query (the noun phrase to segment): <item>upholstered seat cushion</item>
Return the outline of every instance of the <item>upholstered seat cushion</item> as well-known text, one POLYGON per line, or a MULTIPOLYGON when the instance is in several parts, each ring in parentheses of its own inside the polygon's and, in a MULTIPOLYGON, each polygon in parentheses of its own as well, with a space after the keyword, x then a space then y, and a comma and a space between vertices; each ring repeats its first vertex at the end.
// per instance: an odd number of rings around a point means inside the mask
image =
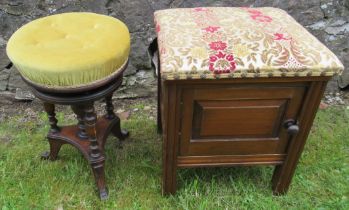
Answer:
POLYGON ((7 54, 11 60, 20 72, 22 76, 36 84, 48 87, 78 87, 87 85, 104 79, 122 68, 127 63, 130 47, 130 37, 128 29, 126 25, 117 19, 108 16, 91 13, 78 13, 65 13, 46 17, 35 20, 23 26, 15 32, 9 40, 7 47, 7 54))
POLYGON ((155 12, 155 19, 160 55, 160 63, 162 78, 167 79, 224 78, 255 77, 331 76, 342 72, 343 66, 335 55, 283 10, 275 8, 243 8, 210 7, 206 8, 186 8, 161 10, 155 12))

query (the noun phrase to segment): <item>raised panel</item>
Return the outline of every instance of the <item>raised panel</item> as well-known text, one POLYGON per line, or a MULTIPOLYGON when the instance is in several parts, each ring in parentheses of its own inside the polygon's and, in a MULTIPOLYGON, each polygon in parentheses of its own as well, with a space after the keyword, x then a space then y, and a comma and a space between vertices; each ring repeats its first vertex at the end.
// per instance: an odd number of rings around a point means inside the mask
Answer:
POLYGON ((222 138, 247 138, 276 137, 278 134, 281 117, 284 115, 286 100, 214 100, 212 101, 207 100, 203 101, 196 101, 194 104, 193 131, 193 139, 222 138))
POLYGON ((285 154, 290 137, 287 133, 286 129, 282 126, 284 121, 288 119, 292 119, 297 120, 302 101, 306 90, 306 86, 254 86, 248 85, 245 87, 240 85, 236 87, 232 86, 197 87, 188 89, 182 88, 182 101, 180 143, 179 155, 187 156, 218 155, 235 155, 270 154, 285 154))

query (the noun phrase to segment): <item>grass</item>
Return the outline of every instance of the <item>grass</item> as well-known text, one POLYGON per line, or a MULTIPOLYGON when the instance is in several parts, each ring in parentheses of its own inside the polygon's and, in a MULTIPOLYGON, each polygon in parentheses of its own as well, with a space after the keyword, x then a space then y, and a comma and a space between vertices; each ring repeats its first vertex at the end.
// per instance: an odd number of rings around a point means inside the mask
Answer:
MULTIPOLYGON (((0 124, 0 208, 5 209, 181 209, 313 209, 349 209, 349 110, 342 107, 332 107, 328 109, 319 111, 289 191, 286 196, 272 196, 270 181, 273 167, 264 166, 256 167, 209 168, 180 170, 178 174, 179 190, 175 196, 161 197, 161 142, 160 137, 156 132, 155 122, 149 120, 145 112, 131 117, 123 122, 123 126, 131 132, 131 136, 122 149, 116 149, 116 139, 111 137, 107 144, 106 178, 109 189, 109 199, 103 202, 98 199, 94 181, 88 165, 81 155, 72 146, 63 146, 59 160, 53 162, 40 160, 39 153, 47 149, 49 144, 45 141, 45 135, 48 130, 45 114, 41 113, 35 120, 26 120, 16 117, 0 124)), ((67 122, 62 113, 59 113, 59 121, 67 122)))

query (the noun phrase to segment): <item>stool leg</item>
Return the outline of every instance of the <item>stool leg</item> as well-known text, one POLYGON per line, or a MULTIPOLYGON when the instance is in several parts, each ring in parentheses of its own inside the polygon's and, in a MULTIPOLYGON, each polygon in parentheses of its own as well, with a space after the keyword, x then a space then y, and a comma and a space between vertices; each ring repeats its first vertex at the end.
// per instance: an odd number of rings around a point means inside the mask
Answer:
POLYGON ((110 120, 114 119, 116 116, 114 112, 114 108, 112 102, 112 94, 110 95, 105 98, 106 102, 106 113, 105 117, 110 120))
POLYGON ((161 113, 162 115, 161 110, 161 78, 160 71, 158 72, 159 76, 158 74, 157 85, 158 85, 157 90, 157 130, 160 135, 162 132, 162 118, 161 113))
POLYGON ((175 194, 177 189, 177 167, 173 156, 174 156, 175 151, 171 150, 173 149, 168 147, 171 145, 167 142, 168 140, 166 136, 164 140, 165 141, 163 147, 163 154, 162 175, 162 194, 165 195, 175 194))
POLYGON ((84 108, 84 114, 85 112, 84 120, 87 134, 89 138, 90 145, 89 146, 89 160, 95 179, 99 191, 100 199, 104 200, 108 198, 108 194, 107 189, 105 183, 105 179, 104 168, 105 158, 103 154, 101 153, 101 149, 98 144, 96 130, 96 126, 97 118, 94 110, 94 106, 93 103, 85 105, 84 108))
POLYGON ((56 116, 55 111, 55 105, 50 103, 46 103, 45 101, 44 106, 44 108, 48 116, 50 127, 51 127, 49 131, 51 133, 56 133, 60 131, 59 127, 57 125, 58 120, 56 119, 55 114, 56 116))
POLYGON ((51 152, 44 152, 41 156, 41 158, 46 160, 48 159, 52 161, 56 160, 58 156, 59 150, 60 152, 61 146, 65 143, 56 140, 54 139, 49 139, 50 151, 51 152))
MULTIPOLYGON (((53 104, 44 102, 44 109, 46 112, 48 116, 50 126, 49 135, 51 134, 58 133, 60 130, 57 124, 58 121, 55 116, 55 105, 53 104)), ((44 152, 41 156, 42 159, 45 159, 56 160, 61 147, 63 143, 59 141, 52 139, 48 139, 50 147, 50 151, 48 152, 44 152)))
POLYGON ((71 106, 71 107, 73 111, 77 116, 78 124, 79 131, 77 132, 77 136, 82 139, 88 139, 88 136, 86 132, 86 129, 84 121, 84 106, 82 105, 73 105, 75 106, 71 106))
POLYGON ((115 114, 113 110, 114 110, 114 108, 112 102, 112 95, 110 95, 105 98, 106 102, 106 111, 107 113, 105 117, 110 120, 116 119, 117 121, 115 125, 112 129, 112 132, 114 136, 121 140, 123 140, 127 138, 129 136, 129 132, 125 130, 121 129, 120 120, 120 118, 116 115, 115 114))

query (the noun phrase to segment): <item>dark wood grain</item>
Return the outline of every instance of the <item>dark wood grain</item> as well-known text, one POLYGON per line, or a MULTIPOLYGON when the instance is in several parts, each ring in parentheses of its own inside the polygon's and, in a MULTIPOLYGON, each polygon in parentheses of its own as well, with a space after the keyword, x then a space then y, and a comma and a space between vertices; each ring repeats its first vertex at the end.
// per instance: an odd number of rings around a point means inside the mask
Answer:
POLYGON ((203 167, 229 166, 244 165, 278 165, 282 164, 285 159, 286 155, 284 154, 274 154, 266 155, 224 155, 202 156, 178 156, 177 164, 180 168, 203 167))
POLYGON ((182 90, 183 115, 181 120, 180 155, 230 155, 267 154, 284 154, 288 139, 287 131, 281 126, 286 119, 292 119, 297 117, 298 111, 305 92, 306 86, 288 86, 283 85, 263 87, 257 84, 254 86, 249 85, 243 86, 216 86, 212 85, 207 87, 184 87, 182 90), (195 114, 195 109, 200 105, 201 114, 195 114))
POLYGON ((252 138, 265 137, 276 137, 280 123, 281 118, 284 113, 287 100, 279 99, 281 100, 258 100, 251 99, 247 100, 215 100, 195 101, 193 111, 194 111, 193 124, 193 130, 192 134, 194 139, 205 139, 214 137, 217 138, 244 138, 248 137, 252 138), (201 113, 194 113, 198 110, 201 113))

